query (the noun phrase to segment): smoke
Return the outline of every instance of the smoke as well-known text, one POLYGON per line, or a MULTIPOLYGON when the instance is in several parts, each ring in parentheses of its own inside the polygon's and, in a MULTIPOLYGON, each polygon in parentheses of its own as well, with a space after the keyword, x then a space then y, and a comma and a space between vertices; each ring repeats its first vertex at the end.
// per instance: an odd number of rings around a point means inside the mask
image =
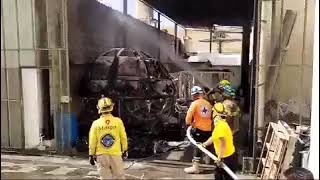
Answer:
MULTIPOLYGON (((81 46, 84 49, 75 49, 77 53, 72 53, 72 57, 79 63, 82 59, 89 59, 93 60, 95 58, 91 58, 113 47, 126 47, 131 48, 145 52, 153 57, 158 58, 158 52, 160 48, 160 61, 164 64, 173 64, 184 71, 188 71, 201 86, 211 86, 200 77, 199 73, 193 71, 194 69, 184 58, 175 53, 174 46, 174 37, 160 31, 160 38, 158 29, 128 15, 126 15, 116 10, 112 10, 105 1, 101 0, 96 3, 93 1, 76 1, 81 4, 81 9, 79 4, 76 9, 78 13, 86 10, 87 14, 82 14, 81 19, 77 19, 78 22, 81 21, 82 27, 76 26, 76 21, 72 21, 77 28, 72 29, 78 34, 71 33, 70 36, 75 37, 77 34, 77 38, 72 38, 70 45, 73 48, 81 46)), ((89 61, 87 60, 82 60, 83 61, 89 61)))
POLYGON ((126 47, 131 48, 145 52, 153 57, 157 58, 159 49, 160 49, 160 61, 164 64, 169 63, 185 71, 189 71, 199 84, 201 86, 211 86, 199 76, 199 73, 193 72, 194 68, 182 57, 175 53, 174 48, 174 38, 161 31, 159 39, 159 32, 156 28, 136 19, 104 5, 97 1, 87 0, 71 0, 69 10, 68 8, 69 42, 69 56, 72 62, 76 64, 81 64, 94 61, 98 55, 114 47, 126 47))
POLYGON ((174 48, 174 39, 169 36, 165 36, 164 32, 160 32, 160 39, 158 33, 159 33, 157 29, 151 26, 147 27, 148 26, 142 26, 141 23, 136 23, 138 22, 132 20, 132 17, 127 16, 119 12, 120 13, 115 13, 114 17, 118 20, 120 25, 124 28, 126 28, 127 42, 128 47, 131 48, 147 52, 157 58, 158 49, 160 48, 160 61, 163 63, 172 63, 184 71, 188 71, 195 79, 195 80, 200 83, 196 85, 210 87, 210 84, 202 79, 199 72, 195 72, 193 67, 189 64, 188 64, 186 59, 175 53, 174 48))

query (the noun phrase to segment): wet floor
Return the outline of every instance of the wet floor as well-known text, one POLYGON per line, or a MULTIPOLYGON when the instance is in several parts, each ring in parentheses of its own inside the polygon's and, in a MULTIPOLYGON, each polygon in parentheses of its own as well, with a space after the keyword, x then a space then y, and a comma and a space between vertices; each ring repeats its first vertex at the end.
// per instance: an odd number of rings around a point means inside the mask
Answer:
MULTIPOLYGON (((69 157, 29 156, 13 155, 1 154, 1 179, 98 179, 99 177, 95 167, 90 165, 86 159, 74 158, 69 157)), ((137 162, 131 161, 125 161, 126 177, 128 179, 213 179, 213 169, 210 167, 203 167, 204 171, 202 174, 194 175, 185 174, 182 170, 190 164, 186 163, 159 161, 137 162)))

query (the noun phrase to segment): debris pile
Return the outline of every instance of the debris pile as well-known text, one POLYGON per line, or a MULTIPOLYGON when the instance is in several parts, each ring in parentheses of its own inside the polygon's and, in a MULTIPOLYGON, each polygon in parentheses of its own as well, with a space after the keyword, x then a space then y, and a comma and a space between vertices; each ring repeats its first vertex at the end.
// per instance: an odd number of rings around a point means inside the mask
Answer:
POLYGON ((183 140, 184 136, 182 125, 183 121, 180 117, 184 115, 176 111, 176 87, 171 76, 162 64, 157 60, 142 52, 127 48, 114 48, 100 55, 92 64, 88 64, 87 74, 83 77, 79 92, 83 103, 79 118, 80 129, 85 133, 81 134, 86 137, 92 121, 98 118, 96 107, 97 101, 101 95, 109 97, 115 102, 115 108, 114 115, 122 118, 124 122, 129 139, 129 148, 131 157, 147 156, 153 153, 153 142, 160 140, 159 137, 163 140, 174 140, 176 141, 183 140))
POLYGON ((275 122, 278 120, 282 120, 288 123, 289 125, 294 124, 300 124, 301 119, 301 123, 306 125, 310 125, 311 111, 310 105, 305 104, 300 102, 296 99, 290 99, 286 102, 276 102, 275 100, 271 100, 266 103, 265 108, 265 113, 266 121, 265 119, 266 124, 270 122, 275 122))

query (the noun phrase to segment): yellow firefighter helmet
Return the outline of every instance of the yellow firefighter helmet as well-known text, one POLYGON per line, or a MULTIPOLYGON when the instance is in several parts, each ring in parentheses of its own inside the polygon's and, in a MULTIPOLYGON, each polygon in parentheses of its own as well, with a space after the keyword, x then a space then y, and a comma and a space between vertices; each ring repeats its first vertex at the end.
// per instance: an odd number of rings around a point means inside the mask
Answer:
POLYGON ((222 79, 219 83, 219 87, 223 87, 227 85, 230 85, 230 81, 225 79, 223 81, 222 79))
POLYGON ((99 114, 107 112, 111 112, 113 109, 114 104, 113 103, 111 99, 106 97, 101 98, 98 102, 97 109, 98 107, 98 112, 99 114))
POLYGON ((223 104, 219 102, 220 103, 215 103, 212 109, 213 114, 216 115, 222 116, 226 116, 225 108, 223 104))

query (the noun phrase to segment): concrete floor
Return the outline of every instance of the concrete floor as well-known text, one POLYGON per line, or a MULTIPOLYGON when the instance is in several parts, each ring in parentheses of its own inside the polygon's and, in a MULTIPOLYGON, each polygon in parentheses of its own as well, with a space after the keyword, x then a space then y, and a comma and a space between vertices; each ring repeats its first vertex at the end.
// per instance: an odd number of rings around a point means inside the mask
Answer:
MULTIPOLYGON (((95 167, 90 165, 86 159, 67 157, 59 156, 29 156, 15 155, 1 154, 1 179, 98 179, 98 174, 95 167)), ((131 179, 213 179, 213 170, 209 166, 204 167, 204 173, 197 175, 191 175, 183 173, 183 168, 190 164, 176 162, 176 163, 161 161, 135 162, 131 161, 125 161, 126 174, 126 178, 131 179)), ((239 178, 244 179, 255 179, 252 177, 239 175, 239 178)))

